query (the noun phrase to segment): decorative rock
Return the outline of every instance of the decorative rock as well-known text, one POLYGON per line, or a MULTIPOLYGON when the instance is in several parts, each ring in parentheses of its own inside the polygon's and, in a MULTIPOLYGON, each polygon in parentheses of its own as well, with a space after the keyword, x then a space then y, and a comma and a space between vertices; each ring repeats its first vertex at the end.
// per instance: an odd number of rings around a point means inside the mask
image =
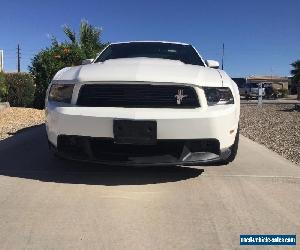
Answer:
POLYGON ((4 139, 13 135, 21 129, 41 124, 45 122, 45 114, 44 110, 41 110, 29 108, 22 108, 10 107, 0 111, 0 140, 4 139))
POLYGON ((255 105, 245 104, 241 106, 240 128, 241 134, 263 145, 295 163, 300 165, 300 112, 295 112, 295 104, 263 104, 261 108, 259 108, 255 105))

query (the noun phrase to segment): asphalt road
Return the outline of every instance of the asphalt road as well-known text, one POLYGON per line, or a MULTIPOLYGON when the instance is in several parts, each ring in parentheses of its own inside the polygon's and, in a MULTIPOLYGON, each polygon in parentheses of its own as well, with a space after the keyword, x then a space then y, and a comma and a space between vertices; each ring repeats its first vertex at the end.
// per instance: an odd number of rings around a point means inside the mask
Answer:
POLYGON ((265 148, 241 136, 240 149, 236 161, 227 166, 201 167, 126 168, 93 166, 91 165, 58 161, 48 153, 43 125, 25 131, 0 142, 0 249, 216 249, 239 249, 239 234, 297 234, 300 238, 300 167, 296 166, 265 148))

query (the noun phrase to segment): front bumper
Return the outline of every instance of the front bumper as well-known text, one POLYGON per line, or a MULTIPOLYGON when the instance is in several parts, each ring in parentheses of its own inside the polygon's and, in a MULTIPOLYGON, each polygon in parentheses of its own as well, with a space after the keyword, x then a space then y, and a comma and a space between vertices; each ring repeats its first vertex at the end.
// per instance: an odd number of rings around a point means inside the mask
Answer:
POLYGON ((215 139, 187 140, 158 140, 156 145, 139 145, 117 144, 110 138, 96 138, 80 136, 76 136, 60 135, 58 138, 58 146, 56 147, 49 142, 50 149, 61 157, 67 159, 90 162, 107 165, 129 166, 166 165, 200 165, 204 163, 212 163, 226 160, 230 153, 230 148, 222 150, 219 147, 219 141, 215 139))
POLYGON ((56 152, 64 157, 79 160, 93 161, 103 163, 131 165, 137 164, 141 165, 148 164, 167 164, 194 165, 200 163, 218 161, 226 158, 234 141, 238 126, 239 112, 239 107, 235 105, 204 107, 193 109, 167 109, 127 108, 81 107, 71 105, 67 106, 56 103, 48 103, 46 111, 46 126, 49 143, 56 152), (148 146, 120 145, 114 143, 113 121, 116 119, 139 120, 154 120, 157 124, 157 141, 156 145, 148 146), (209 144, 213 143, 213 148, 205 144, 209 144), (122 152, 122 158, 117 152, 122 152), (106 152, 101 149, 110 149, 106 152))

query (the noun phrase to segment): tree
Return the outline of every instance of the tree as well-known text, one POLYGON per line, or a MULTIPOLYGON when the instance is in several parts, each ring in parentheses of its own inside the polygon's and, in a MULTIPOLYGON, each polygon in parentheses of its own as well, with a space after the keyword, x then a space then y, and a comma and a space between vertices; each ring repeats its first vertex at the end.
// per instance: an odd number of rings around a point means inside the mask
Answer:
POLYGON ((37 53, 32 60, 31 65, 29 68, 30 73, 34 76, 36 87, 34 101, 34 107, 39 108, 44 108, 44 101, 47 88, 52 79, 56 73, 58 71, 63 68, 73 66, 80 65, 84 59, 91 58, 95 58, 97 55, 107 44, 101 42, 101 36, 102 32, 101 29, 90 25, 87 21, 83 20, 80 25, 79 33, 79 37, 76 37, 76 33, 69 26, 65 25, 62 29, 70 41, 58 42, 56 38, 53 36, 51 45, 37 53))
POLYGON ((300 60, 298 60, 294 62, 290 65, 292 65, 294 69, 290 71, 293 76, 293 83, 297 86, 298 98, 299 100, 300 98, 300 60))
POLYGON ((95 58, 96 55, 107 45, 106 43, 102 43, 100 38, 101 38, 102 29, 97 27, 94 27, 87 22, 86 20, 82 20, 80 26, 79 33, 79 37, 76 37, 76 33, 75 32, 72 28, 67 25, 66 24, 63 28, 64 32, 71 42, 73 44, 80 47, 86 59, 87 58, 95 58))
POLYGON ((291 75, 292 73, 294 82, 299 83, 300 83, 300 60, 298 60, 294 62, 290 65, 292 65, 294 69, 292 70, 291 71, 291 75))

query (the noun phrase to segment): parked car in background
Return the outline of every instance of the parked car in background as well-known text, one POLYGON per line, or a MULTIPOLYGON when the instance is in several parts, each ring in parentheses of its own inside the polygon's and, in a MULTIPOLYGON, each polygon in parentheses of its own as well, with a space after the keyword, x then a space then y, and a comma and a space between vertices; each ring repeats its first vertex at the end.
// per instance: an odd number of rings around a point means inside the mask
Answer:
MULTIPOLYGON (((253 98, 258 98, 259 94, 259 83, 245 83, 239 87, 239 91, 240 95, 245 97, 246 99, 253 98)), ((266 94, 264 85, 262 83, 262 96, 265 97, 265 93, 266 94)))
POLYGON ((265 90, 265 94, 264 98, 267 99, 276 99, 280 97, 281 97, 280 93, 273 88, 272 83, 271 83, 265 82, 267 83, 263 83, 264 88, 265 90))

